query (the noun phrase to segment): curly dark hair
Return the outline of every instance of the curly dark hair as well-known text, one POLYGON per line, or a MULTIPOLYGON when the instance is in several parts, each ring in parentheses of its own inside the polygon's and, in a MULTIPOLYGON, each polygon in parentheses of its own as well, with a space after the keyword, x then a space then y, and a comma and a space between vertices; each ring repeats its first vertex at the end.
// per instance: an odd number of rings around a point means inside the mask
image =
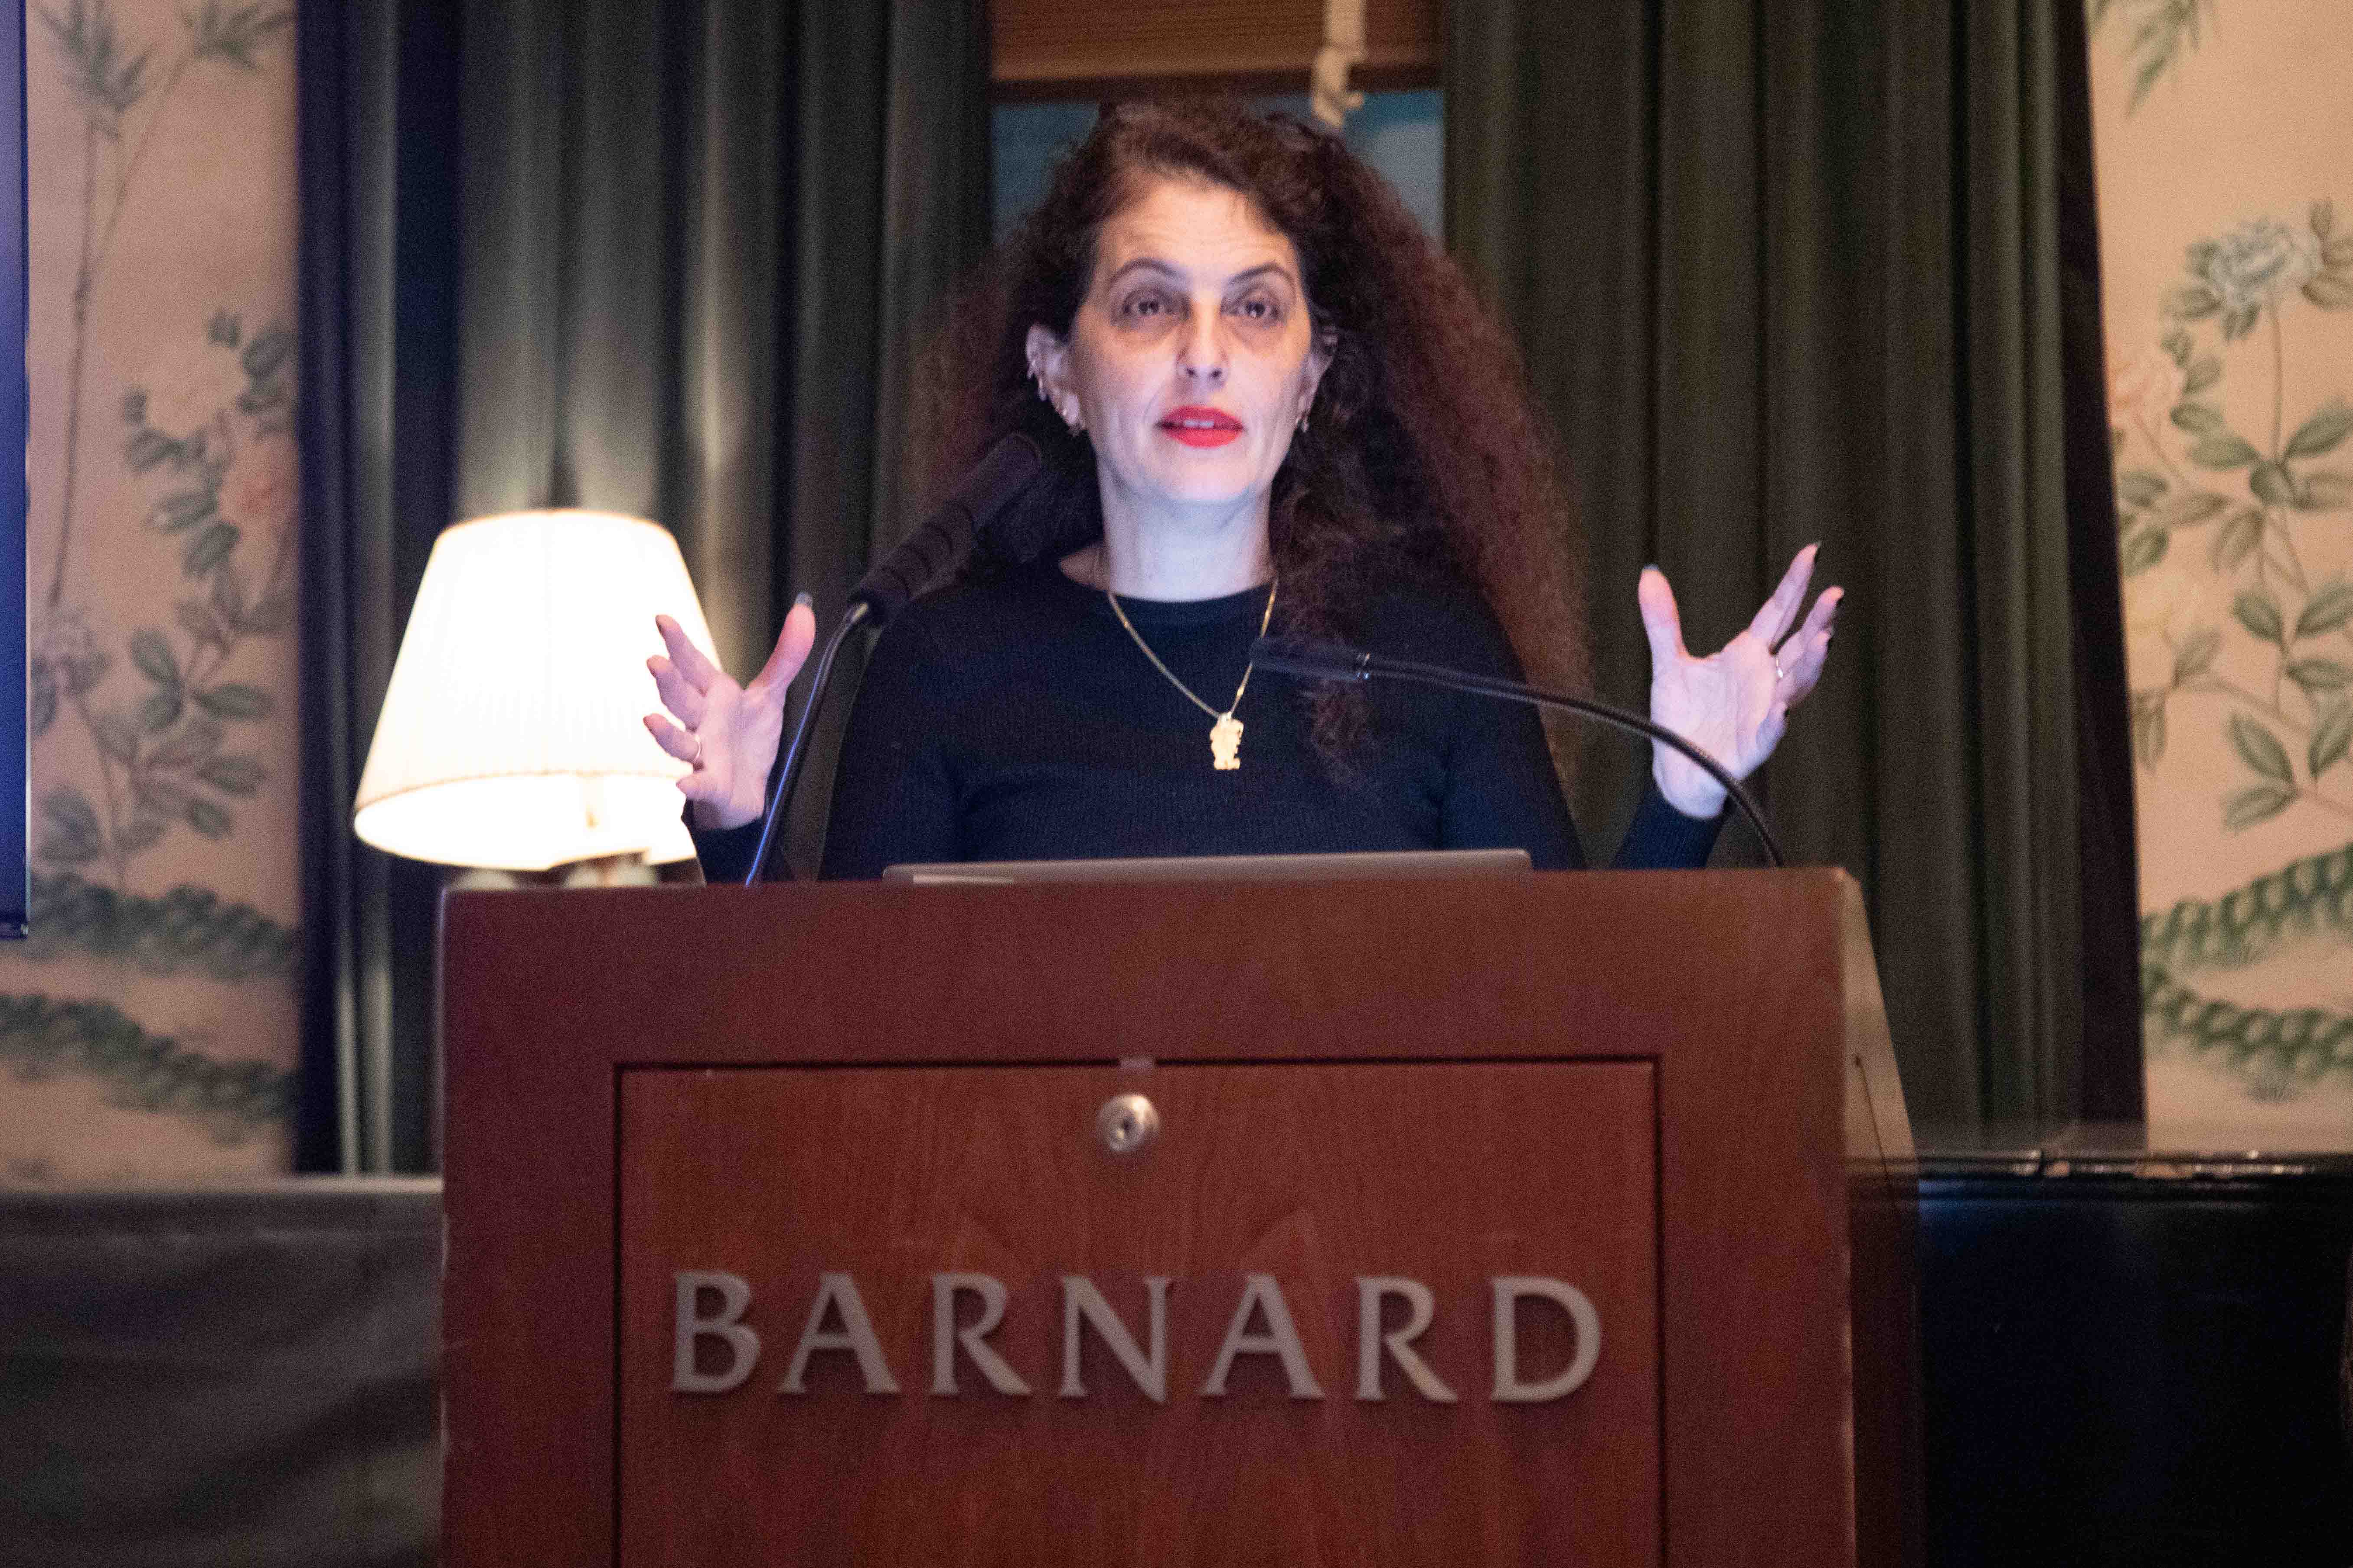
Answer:
MULTIPOLYGON (((1097 232, 1154 175, 1198 178, 1239 192, 1296 247, 1316 338, 1333 351, 1306 431, 1294 436, 1271 495, 1270 540, 1290 628, 1308 635, 1351 637, 1370 596, 1403 574, 1467 583, 1485 597, 1532 681, 1578 691, 1589 684, 1574 523, 1551 448, 1510 339, 1384 179, 1328 133, 1283 115, 1261 118, 1229 101, 1129 102, 1111 109, 1056 169, 1048 194, 998 252, 935 352, 931 404, 940 437, 933 451, 957 470, 1008 431, 1028 432, 1044 454, 1027 552, 1069 553, 1101 536, 1102 520, 1093 447, 1038 397, 1029 380, 1027 331, 1040 322, 1066 339, 1092 279, 1097 232)), ((1343 757, 1362 731, 1363 700, 1349 688, 1324 686, 1315 699, 1315 735, 1327 754, 1343 757)))

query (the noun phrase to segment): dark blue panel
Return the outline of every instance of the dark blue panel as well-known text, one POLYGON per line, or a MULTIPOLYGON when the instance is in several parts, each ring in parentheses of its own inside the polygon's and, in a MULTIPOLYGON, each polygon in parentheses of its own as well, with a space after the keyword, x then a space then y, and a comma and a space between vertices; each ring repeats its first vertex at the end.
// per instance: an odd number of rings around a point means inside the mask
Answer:
POLYGON ((27 442, 28 390, 26 363, 28 300, 26 168, 25 7, 21 0, 0 0, 0 450, 17 454, 20 460, 0 463, 0 936, 23 937, 27 915, 26 552, 27 493, 23 455, 27 442))

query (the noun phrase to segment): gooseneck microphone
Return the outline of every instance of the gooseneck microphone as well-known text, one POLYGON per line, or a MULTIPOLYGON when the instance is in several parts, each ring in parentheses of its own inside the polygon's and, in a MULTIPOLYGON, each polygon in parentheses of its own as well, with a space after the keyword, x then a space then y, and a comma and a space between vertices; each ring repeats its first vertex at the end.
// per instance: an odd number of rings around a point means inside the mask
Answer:
POLYGON ((776 772, 757 845, 743 883, 748 887, 759 881, 786 805, 795 793, 814 718, 821 706, 839 651, 852 629, 863 624, 881 628, 919 594, 958 570, 971 554, 976 538, 1033 479, 1043 462, 1038 447, 1028 436, 1013 432, 996 442, 923 524, 871 569, 853 590, 844 614, 818 656, 807 694, 776 772))
POLYGON ((1689 758, 1724 787, 1754 830, 1772 867, 1786 865, 1781 847, 1755 801, 1728 770, 1699 746, 1646 717, 1591 699, 1546 691, 1520 682, 1390 658, 1342 645, 1276 636, 1258 638, 1250 655, 1255 668, 1312 679, 1363 682, 1377 677, 1571 712, 1665 743, 1689 758))
POLYGON ((1015 431, 996 442, 919 529, 870 571, 849 595, 853 614, 860 605, 866 606, 866 620, 879 629, 917 595, 963 565, 974 548, 976 538, 1033 479, 1043 463, 1039 450, 1030 437, 1015 431))

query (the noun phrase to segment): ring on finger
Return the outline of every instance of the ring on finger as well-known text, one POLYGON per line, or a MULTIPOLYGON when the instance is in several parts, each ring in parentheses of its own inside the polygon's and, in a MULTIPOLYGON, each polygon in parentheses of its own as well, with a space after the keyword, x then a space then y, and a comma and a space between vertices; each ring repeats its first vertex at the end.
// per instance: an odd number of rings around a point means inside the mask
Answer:
POLYGON ((695 743, 695 750, 690 764, 691 768, 699 770, 703 764, 703 743, 699 734, 693 736, 695 743))

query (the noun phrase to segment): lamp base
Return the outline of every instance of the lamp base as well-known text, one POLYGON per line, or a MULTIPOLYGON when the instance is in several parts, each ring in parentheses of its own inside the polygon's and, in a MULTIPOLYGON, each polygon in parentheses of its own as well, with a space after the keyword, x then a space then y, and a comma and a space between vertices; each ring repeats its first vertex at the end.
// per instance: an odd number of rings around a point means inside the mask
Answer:
POLYGON ((641 852, 585 858, 541 870, 517 870, 480 868, 453 868, 445 886, 452 889, 635 887, 665 884, 700 885, 704 881, 699 861, 691 858, 650 865, 641 852))

